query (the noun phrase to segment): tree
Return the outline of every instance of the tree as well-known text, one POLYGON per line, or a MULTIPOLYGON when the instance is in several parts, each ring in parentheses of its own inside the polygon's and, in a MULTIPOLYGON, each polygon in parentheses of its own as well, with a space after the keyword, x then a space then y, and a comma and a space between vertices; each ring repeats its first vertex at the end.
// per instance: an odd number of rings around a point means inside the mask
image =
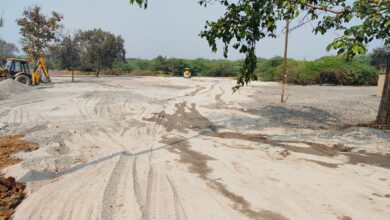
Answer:
MULTIPOLYGON (((237 81, 237 85, 233 89, 234 91, 246 85, 251 81, 257 79, 255 73, 257 60, 255 51, 256 45, 259 41, 267 37, 276 38, 279 24, 283 21, 304 20, 300 25, 309 21, 318 22, 312 26, 314 34, 324 34, 330 31, 337 31, 342 32, 341 36, 334 39, 334 41, 328 45, 327 50, 335 49, 340 54, 345 55, 348 60, 358 54, 365 54, 367 50, 366 45, 375 39, 383 40, 386 45, 390 45, 390 1, 378 0, 358 0, 354 1, 344 0, 241 0, 237 1, 219 0, 200 0, 199 3, 206 7, 211 3, 220 3, 225 9, 224 15, 215 21, 207 21, 204 29, 200 34, 201 37, 206 38, 213 52, 217 52, 217 41, 220 40, 223 44, 223 53, 226 58, 230 46, 237 50, 245 55, 244 63, 241 70, 241 74, 237 81)), ((130 0, 130 3, 135 4, 147 8, 147 0, 130 0)), ((381 105, 390 101, 386 97, 382 97, 381 105)))
POLYGON ((58 57, 60 62, 61 68, 67 69, 68 70, 72 72, 72 82, 74 82, 74 68, 80 64, 81 60, 80 61, 80 56, 81 50, 79 42, 74 37, 70 36, 65 36, 62 41, 58 46, 58 57))
POLYGON ((104 68, 112 68, 113 64, 117 61, 125 62, 125 56, 124 41, 121 36, 116 36, 108 32, 106 32, 100 29, 95 29, 87 31, 81 31, 76 35, 76 39, 80 42, 82 52, 81 57, 82 62, 88 63, 90 65, 96 70, 96 77, 98 77, 100 72, 104 68))
MULTIPOLYGON (((6 42, 2 39, 0 39, 0 61, 2 61, 4 59, 15 56, 15 54, 13 53, 19 52, 19 51, 15 44, 6 42)), ((3 27, 4 23, 4 21, 3 17, 0 17, 0 27, 3 27)))
POLYGON ((14 57, 15 55, 14 53, 19 51, 15 44, 11 43, 9 43, 1 39, 0 40, 0 60, 5 59, 10 57, 14 57))
MULTIPOLYGON (((185 69, 186 68, 190 68, 189 64, 184 60, 183 59, 171 58, 169 59, 168 60, 168 64, 170 71, 170 73, 174 76, 182 75, 184 73, 185 69)), ((193 73, 192 70, 191 73, 193 73)))
POLYGON ((182 59, 172 58, 167 59, 167 58, 160 55, 159 56, 153 59, 153 64, 155 72, 156 71, 160 71, 166 74, 170 74, 173 76, 181 75, 179 74, 182 73, 187 66, 183 60, 182 59))
POLYGON ((160 71, 166 74, 170 72, 170 70, 167 58, 163 56, 160 55, 158 56, 152 60, 155 72, 156 71, 160 71))
POLYGON ((233 62, 225 61, 218 61, 216 62, 211 62, 209 65, 209 72, 212 73, 212 76, 219 77, 228 77, 237 76, 237 72, 234 67, 233 62))
POLYGON ((50 48, 53 44, 59 40, 59 33, 63 27, 60 23, 63 18, 63 16, 53 10, 52 14, 49 18, 41 14, 41 7, 36 6, 25 9, 23 13, 23 17, 16 20, 17 24, 21 27, 20 29, 20 33, 22 36, 21 42, 23 51, 31 57, 31 58, 36 59, 44 53, 46 49, 50 48))
POLYGON ((386 46, 388 47, 379 48, 374 50, 374 52, 372 56, 372 64, 373 64, 382 69, 384 69, 385 74, 385 81, 384 88, 382 94, 382 100, 380 104, 378 116, 377 114, 377 122, 383 124, 389 123, 390 119, 390 46, 386 46))

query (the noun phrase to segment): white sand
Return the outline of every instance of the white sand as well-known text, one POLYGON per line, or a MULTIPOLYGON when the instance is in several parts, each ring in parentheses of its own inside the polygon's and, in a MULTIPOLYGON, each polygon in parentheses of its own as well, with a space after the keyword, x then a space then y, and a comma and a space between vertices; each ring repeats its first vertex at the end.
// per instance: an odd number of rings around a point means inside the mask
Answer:
POLYGON ((3 80, 0 80, 0 100, 2 100, 10 98, 11 96, 21 94, 26 93, 32 90, 32 89, 28 87, 29 86, 17 82, 11 79, 7 79, 3 80))
POLYGON ((54 78, 54 84, 0 102, 0 135, 25 133, 27 139, 38 142, 40 149, 34 152, 17 154, 25 161, 6 170, 6 174, 15 176, 21 181, 27 183, 28 197, 17 209, 13 219, 177 219, 352 219, 390 219, 390 183, 389 156, 386 165, 365 163, 357 164, 350 163, 348 155, 325 156, 289 150, 287 155, 283 155, 284 147, 271 142, 244 140, 237 137, 216 137, 223 132, 246 135, 251 134, 263 134, 270 139, 297 142, 283 144, 309 149, 309 145, 301 142, 314 142, 328 145, 341 144, 353 148, 353 153, 362 150, 382 155, 390 151, 390 133, 383 131, 363 128, 335 129, 342 124, 373 120, 379 102, 374 87, 287 87, 289 100, 285 106, 278 104, 278 85, 274 83, 255 83, 236 94, 230 93, 235 81, 224 79, 202 78, 191 79, 142 77, 138 78, 84 78, 75 83, 69 83, 67 78, 54 78))

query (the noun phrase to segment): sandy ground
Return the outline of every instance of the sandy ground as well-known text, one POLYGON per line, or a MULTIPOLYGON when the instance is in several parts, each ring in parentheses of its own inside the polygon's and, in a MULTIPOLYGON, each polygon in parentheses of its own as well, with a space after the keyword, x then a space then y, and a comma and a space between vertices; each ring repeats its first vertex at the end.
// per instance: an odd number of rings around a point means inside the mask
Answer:
POLYGON ((358 127, 340 128, 346 125, 374 120, 380 99, 375 96, 376 87, 355 87, 287 86, 287 104, 279 104, 279 84, 256 82, 237 93, 230 92, 235 82, 227 79, 197 78, 192 79, 144 77, 140 78, 83 78, 72 84, 68 78, 58 77, 50 84, 34 88, 26 93, 8 96, 0 101, 0 136, 22 133, 26 135, 25 139, 39 144, 39 150, 17 154, 24 162, 5 168, 4 172, 27 184, 27 197, 17 209, 13 219, 239 219, 377 219, 390 219, 390 132, 358 127))

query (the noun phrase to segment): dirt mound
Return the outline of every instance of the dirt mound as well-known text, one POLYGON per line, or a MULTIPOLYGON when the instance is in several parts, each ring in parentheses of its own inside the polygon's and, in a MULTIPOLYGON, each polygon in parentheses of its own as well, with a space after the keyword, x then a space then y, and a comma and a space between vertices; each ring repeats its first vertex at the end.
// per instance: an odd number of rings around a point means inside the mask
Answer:
POLYGON ((32 89, 28 86, 17 82, 11 79, 7 79, 7 80, 0 81, 0 100, 4 100, 7 99, 13 95, 15 95, 25 93, 31 90, 32 89))
POLYGON ((3 178, 5 177, 0 177, 0 219, 8 219, 13 213, 16 206, 20 204, 24 198, 25 196, 24 190, 25 188, 25 184, 19 183, 17 183, 13 177, 3 178))
MULTIPOLYGON (((25 196, 24 190, 25 188, 25 184, 17 183, 13 177, 4 178, 2 173, 0 173, 0 219, 8 219, 13 214, 15 207, 21 203, 25 196)), ((25 141, 20 139, 24 135, 17 135, 13 136, 0 137, 0 170, 8 166, 18 163, 20 160, 11 156, 13 154, 20 151, 32 151, 37 149, 37 145, 33 143, 25 141)))
POLYGON ((20 151, 32 151, 37 149, 37 145, 36 144, 20 139, 25 136, 19 134, 19 135, 0 137, 0 169, 2 169, 6 167, 17 163, 21 160, 12 156, 12 153, 13 154, 20 151))

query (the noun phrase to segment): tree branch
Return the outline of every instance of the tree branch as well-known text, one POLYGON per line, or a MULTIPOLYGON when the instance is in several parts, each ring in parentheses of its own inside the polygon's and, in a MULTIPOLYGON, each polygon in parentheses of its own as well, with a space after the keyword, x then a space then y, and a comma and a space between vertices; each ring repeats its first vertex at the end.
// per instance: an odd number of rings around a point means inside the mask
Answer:
POLYGON ((341 14, 345 12, 345 10, 338 10, 330 8, 324 7, 323 7, 309 3, 302 3, 301 1, 301 5, 302 4, 313 9, 321 10, 332 13, 337 14, 341 14))

